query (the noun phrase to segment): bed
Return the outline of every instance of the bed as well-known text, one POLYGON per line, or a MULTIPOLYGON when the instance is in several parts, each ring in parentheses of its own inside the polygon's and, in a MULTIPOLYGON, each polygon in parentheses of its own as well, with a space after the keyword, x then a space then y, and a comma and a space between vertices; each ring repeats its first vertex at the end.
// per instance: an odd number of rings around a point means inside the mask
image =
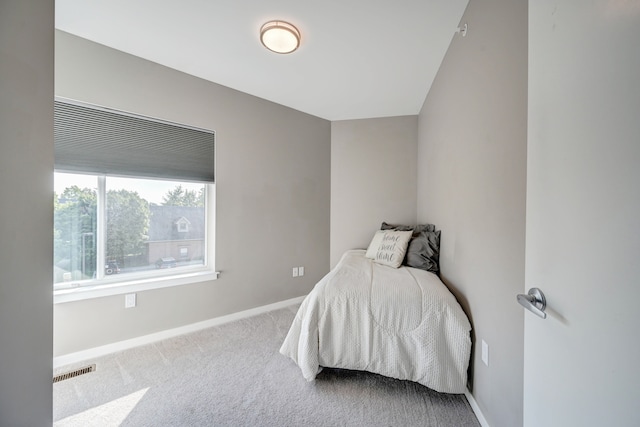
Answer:
POLYGON ((402 235, 407 242, 395 240, 394 245, 405 249, 395 252, 394 257, 382 254, 382 262, 378 259, 385 240, 376 243, 377 235, 397 232, 388 230, 384 233, 377 232, 368 250, 350 250, 345 252, 338 264, 319 282, 302 302, 280 350, 282 354, 289 357, 297 364, 306 380, 312 381, 323 367, 367 371, 398 379, 414 381, 436 391, 446 393, 464 393, 471 347, 470 333, 471 327, 468 319, 453 295, 434 272, 406 265, 408 243, 416 236, 411 230, 402 235))

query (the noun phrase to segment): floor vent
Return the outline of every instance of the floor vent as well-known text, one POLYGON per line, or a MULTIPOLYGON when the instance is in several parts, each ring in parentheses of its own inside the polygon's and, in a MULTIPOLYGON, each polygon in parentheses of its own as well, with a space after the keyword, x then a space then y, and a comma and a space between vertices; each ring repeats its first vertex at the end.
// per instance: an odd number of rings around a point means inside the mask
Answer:
POLYGON ((95 371, 97 365, 93 364, 88 366, 87 366, 68 372, 58 375, 53 378, 53 383, 54 383, 72 378, 95 371))

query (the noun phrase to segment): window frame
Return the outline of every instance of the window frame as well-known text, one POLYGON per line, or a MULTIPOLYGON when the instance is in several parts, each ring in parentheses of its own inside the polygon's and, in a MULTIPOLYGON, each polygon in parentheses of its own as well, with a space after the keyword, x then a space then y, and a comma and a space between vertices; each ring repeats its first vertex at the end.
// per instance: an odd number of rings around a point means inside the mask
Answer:
MULTIPOLYGON (((71 282, 67 285, 53 285, 54 304, 125 294, 216 280, 220 274, 215 269, 215 212, 216 186, 214 182, 204 182, 206 195, 205 216, 205 265, 201 266, 185 267, 177 271, 147 271, 139 273, 131 273, 124 276, 112 275, 106 276, 104 270, 105 263, 106 213, 105 205, 106 189, 106 175, 97 175, 98 179, 96 247, 96 279, 71 282)), ((150 179, 147 177, 129 177, 136 179, 150 179)), ((179 180, 171 179, 171 181, 179 182, 179 180)), ((67 172, 61 170, 55 172, 67 172)))

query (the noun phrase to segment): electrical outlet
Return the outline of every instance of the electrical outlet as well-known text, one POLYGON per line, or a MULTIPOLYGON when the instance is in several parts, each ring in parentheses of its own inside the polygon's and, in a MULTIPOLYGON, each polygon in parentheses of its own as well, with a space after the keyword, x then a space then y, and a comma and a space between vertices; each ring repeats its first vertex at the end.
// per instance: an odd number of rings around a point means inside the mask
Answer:
POLYGON ((297 267, 294 267, 292 270, 292 277, 298 277, 299 273, 299 271, 297 267))
POLYGON ((301 266, 299 267, 298 268, 298 275, 300 276, 304 276, 304 268, 305 267, 301 266))
POLYGON ((132 308, 136 306, 136 294, 134 293, 130 294, 126 294, 125 297, 125 308, 132 308))
POLYGON ((482 341, 482 359, 483 363, 487 366, 489 366, 489 348, 487 343, 483 340, 482 341))

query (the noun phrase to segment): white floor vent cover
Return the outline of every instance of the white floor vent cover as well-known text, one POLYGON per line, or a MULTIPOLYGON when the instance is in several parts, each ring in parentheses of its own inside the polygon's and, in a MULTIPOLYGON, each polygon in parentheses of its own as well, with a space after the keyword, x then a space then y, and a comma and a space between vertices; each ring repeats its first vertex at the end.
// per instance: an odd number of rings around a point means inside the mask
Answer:
POLYGON ((93 364, 88 366, 87 366, 68 372, 57 375, 53 378, 53 383, 54 383, 72 378, 95 371, 97 365, 93 364))

